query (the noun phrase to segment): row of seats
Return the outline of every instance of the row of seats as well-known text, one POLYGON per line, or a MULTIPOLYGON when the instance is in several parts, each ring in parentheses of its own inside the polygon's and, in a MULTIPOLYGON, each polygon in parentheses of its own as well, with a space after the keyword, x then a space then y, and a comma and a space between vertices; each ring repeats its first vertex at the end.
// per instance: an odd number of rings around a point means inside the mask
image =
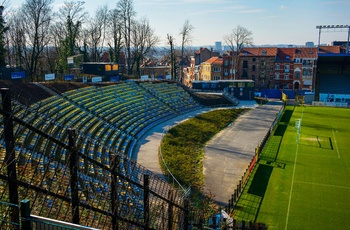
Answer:
MULTIPOLYGON (((158 123, 171 118, 189 109, 195 109, 199 107, 184 90, 179 89, 175 84, 163 83, 140 83, 130 82, 102 87, 93 86, 67 92, 60 96, 53 96, 37 103, 28 108, 18 104, 14 104, 13 113, 19 118, 55 139, 68 145, 68 136, 67 129, 72 128, 76 130, 76 147, 82 154, 105 165, 110 165, 110 151, 116 152, 123 156, 130 156, 137 141, 147 130, 158 123)), ((65 188, 69 188, 67 177, 69 159, 67 151, 53 142, 33 131, 15 123, 14 129, 16 140, 16 154, 20 168, 30 165, 36 168, 35 172, 36 176, 22 175, 22 179, 34 184, 36 179, 43 178, 38 186, 57 190, 58 194, 70 194, 65 188), (47 178, 47 169, 56 176, 47 178), (53 178, 57 184, 53 187, 53 178)), ((79 176, 78 182, 81 193, 80 199, 90 203, 94 198, 98 202, 107 198, 101 195, 106 193, 110 184, 110 175, 100 167, 91 163, 88 159, 79 158, 78 166, 79 176)), ((139 201, 141 199, 138 186, 131 185, 128 181, 117 177, 118 184, 121 188, 118 195, 118 199, 126 208, 133 204, 137 211, 143 210, 139 201)), ((118 167, 120 175, 130 178, 134 181, 138 180, 140 169, 127 158, 123 158, 118 167)), ((0 125, 0 153, 5 149, 3 127, 0 125)), ((47 205, 52 206, 55 201, 47 198, 47 205)))
MULTIPOLYGON (((81 137, 88 137, 91 142, 97 142, 107 150, 113 150, 121 153, 130 156, 138 138, 148 129, 157 123, 175 116, 175 111, 180 113, 189 109, 197 108, 198 106, 183 89, 182 93, 175 84, 161 83, 156 84, 148 83, 141 83, 142 87, 135 83, 130 82, 103 87, 89 87, 78 90, 69 91, 61 96, 54 96, 40 102, 39 105, 33 105, 31 110, 17 106, 15 112, 18 117, 31 124, 38 127, 43 131, 64 142, 67 142, 67 133, 59 130, 65 128, 75 128, 81 137), (171 101, 166 97, 173 95, 171 101)), ((50 146, 43 145, 44 140, 28 130, 24 132, 23 128, 18 130, 17 136, 20 136, 20 141, 21 145, 26 146, 30 149, 41 152, 51 152, 50 146)), ((83 143, 79 142, 79 147, 86 153, 86 138, 82 138, 83 143)), ((98 155, 102 155, 102 147, 96 151, 90 150, 98 155)), ((108 162, 106 155, 104 154, 103 162, 108 162)))

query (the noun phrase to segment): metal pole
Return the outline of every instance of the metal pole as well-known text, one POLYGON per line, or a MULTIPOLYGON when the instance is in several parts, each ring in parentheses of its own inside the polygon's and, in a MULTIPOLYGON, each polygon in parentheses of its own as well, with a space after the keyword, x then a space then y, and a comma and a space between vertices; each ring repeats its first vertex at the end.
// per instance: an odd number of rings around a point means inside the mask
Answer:
POLYGON ((189 228, 189 223, 188 225, 189 221, 189 200, 186 198, 184 201, 184 224, 183 228, 184 230, 188 230, 189 228))
POLYGON ((30 216, 30 201, 26 199, 25 199, 20 202, 21 217, 21 221, 22 229, 31 229, 30 216))
MULTIPOLYGON (((6 148, 6 153, 4 161, 7 168, 8 183, 9 189, 9 199, 10 203, 18 205, 19 203, 17 181, 16 167, 16 163, 14 147, 15 141, 13 133, 12 107, 11 98, 11 93, 8 88, 1 88, 2 100, 2 107, 5 112, 3 115, 4 119, 4 132, 6 148)), ((19 210, 17 206, 13 208, 11 216, 11 221, 15 223, 19 223, 19 210)))
POLYGON ((111 160, 110 159, 111 164, 111 199, 112 215, 113 213, 112 220, 112 228, 113 230, 117 230, 118 228, 118 222, 117 218, 118 212, 118 201, 117 182, 117 174, 116 176, 117 167, 119 164, 118 156, 115 154, 109 153, 111 160))
POLYGON ((72 213, 72 222, 75 224, 80 224, 79 209, 79 201, 78 186, 78 182, 77 161, 77 155, 75 151, 75 145, 76 139, 75 130, 70 128, 66 131, 68 131, 68 138, 69 140, 68 145, 70 148, 68 152, 69 152, 69 158, 70 178, 71 193, 72 213))
POLYGON ((348 28, 348 36, 346 50, 347 55, 349 52, 349 46, 350 32, 350 25, 348 28))
POLYGON ((149 212, 149 175, 145 174, 144 175, 144 222, 145 228, 146 230, 149 229, 149 223, 150 219, 149 212))
POLYGON ((320 50, 320 45, 321 31, 321 27, 319 27, 319 32, 318 45, 318 54, 320 50))
POLYGON ((169 199, 168 210, 168 230, 172 230, 173 228, 173 193, 171 189, 168 194, 169 199))

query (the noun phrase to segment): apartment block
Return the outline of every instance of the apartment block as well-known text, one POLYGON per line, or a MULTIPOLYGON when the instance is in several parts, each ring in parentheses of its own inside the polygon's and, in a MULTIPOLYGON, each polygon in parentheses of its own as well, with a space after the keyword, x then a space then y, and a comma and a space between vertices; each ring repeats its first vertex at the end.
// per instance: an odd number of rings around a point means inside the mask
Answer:
POLYGON ((211 80, 222 80, 222 73, 223 59, 220 57, 213 57, 209 59, 201 64, 200 70, 200 80, 208 81, 211 80))
POLYGON ((277 52, 277 48, 273 47, 249 47, 243 49, 239 56, 240 59, 238 68, 236 68, 237 72, 236 79, 250 79, 255 81, 255 86, 258 91, 262 89, 270 88, 274 88, 274 81, 275 61, 277 52))

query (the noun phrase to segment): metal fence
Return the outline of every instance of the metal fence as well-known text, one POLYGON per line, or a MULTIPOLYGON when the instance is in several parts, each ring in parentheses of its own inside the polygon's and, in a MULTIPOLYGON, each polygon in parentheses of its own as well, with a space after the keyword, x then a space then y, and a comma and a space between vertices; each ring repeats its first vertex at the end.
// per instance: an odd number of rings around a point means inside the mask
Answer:
POLYGON ((244 189, 245 185, 246 185, 251 174, 255 166, 266 143, 279 121, 285 108, 284 104, 281 109, 279 111, 277 115, 269 129, 262 140, 260 144, 256 147, 255 152, 255 154, 251 161, 247 167, 246 170, 238 183, 234 192, 228 202, 228 204, 226 207, 226 212, 231 213, 235 207, 244 189))
POLYGON ((2 106, 0 110, 2 117, 0 129, 0 200, 15 206, 6 206, 5 210, 1 210, 1 218, 0 229, 6 229, 10 224, 14 225, 9 229, 18 229, 20 221, 19 201, 25 199, 30 200, 30 214, 100 229, 187 229, 191 226, 200 226, 199 218, 202 212, 195 208, 181 193, 159 177, 127 157, 105 147, 76 130, 61 126, 55 118, 49 117, 38 111, 46 111, 40 103, 34 105, 18 103, 18 98, 26 95, 11 95, 10 91, 2 88, 2 106))

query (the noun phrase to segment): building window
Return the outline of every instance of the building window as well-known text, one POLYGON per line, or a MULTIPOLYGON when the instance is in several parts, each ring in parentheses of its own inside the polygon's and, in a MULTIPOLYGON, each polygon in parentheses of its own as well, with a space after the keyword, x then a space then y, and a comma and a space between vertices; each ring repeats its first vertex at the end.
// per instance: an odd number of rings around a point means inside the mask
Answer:
POLYGON ((221 68, 219 67, 213 67, 213 72, 220 72, 221 70, 221 68))
POLYGON ((278 80, 279 80, 279 76, 280 74, 279 73, 275 73, 275 79, 278 80))
POLYGON ((242 78, 248 78, 248 74, 247 70, 243 70, 243 73, 242 78))
POLYGON ((228 66, 228 60, 225 60, 224 65, 227 66, 228 66))
POLYGON ((284 76, 284 80, 289 80, 289 74, 285 74, 284 76))
POLYGON ((249 61, 245 60, 243 62, 243 68, 248 68, 248 62, 249 61))
POLYGON ((295 78, 298 79, 300 78, 300 72, 295 72, 295 78))
POLYGON ((262 60, 261 63, 261 67, 265 67, 266 63, 265 60, 262 60))
POLYGON ((213 80, 220 80, 221 77, 219 76, 215 76, 214 75, 213 80))
POLYGON ((262 51, 262 56, 266 56, 267 55, 267 51, 265 50, 262 51))
POLYGON ((255 71, 256 70, 256 66, 254 64, 252 67, 252 71, 255 71))
POLYGON ((260 74, 260 76, 261 78, 265 78, 265 71, 263 69, 260 74))
POLYGON ((280 64, 276 64, 276 70, 280 70, 280 64))
POLYGON ((228 76, 228 69, 224 69, 224 75, 227 76, 228 76))
POLYGON ((255 56, 254 58, 253 56, 252 61, 255 62, 256 60, 255 56))

